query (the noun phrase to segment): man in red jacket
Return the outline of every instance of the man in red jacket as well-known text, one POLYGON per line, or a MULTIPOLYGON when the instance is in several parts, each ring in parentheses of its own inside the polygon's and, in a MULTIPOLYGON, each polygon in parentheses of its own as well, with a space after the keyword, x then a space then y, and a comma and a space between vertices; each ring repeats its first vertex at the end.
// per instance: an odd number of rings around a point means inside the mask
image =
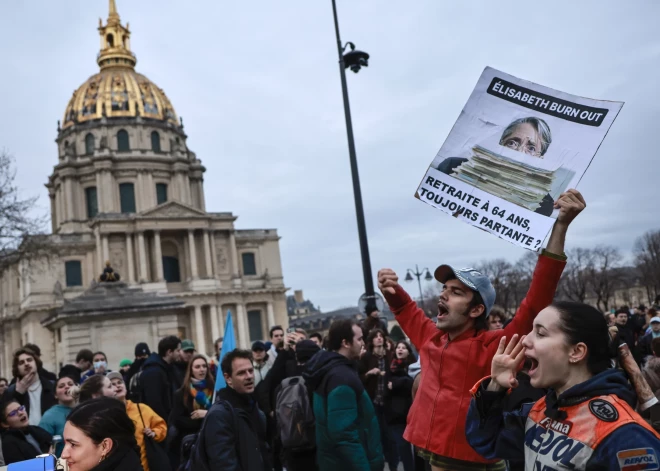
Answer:
POLYGON ((485 460, 469 446, 465 434, 465 424, 470 401, 469 389, 479 380, 490 374, 490 366, 501 336, 524 335, 531 331, 534 317, 552 302, 558 283, 566 262, 564 251, 565 236, 570 223, 586 206, 581 193, 572 189, 562 194, 554 204, 559 213, 546 248, 539 257, 528 292, 512 321, 502 330, 490 331, 486 330, 486 318, 495 301, 495 290, 486 276, 471 268, 458 270, 444 264, 435 270, 435 278, 444 285, 439 299, 437 319, 435 323, 429 319, 398 283, 398 276, 390 269, 380 270, 378 274, 379 286, 398 322, 420 353, 422 369, 420 386, 409 414, 404 438, 418 448, 431 464, 433 471, 455 470, 505 470, 504 462, 485 460))

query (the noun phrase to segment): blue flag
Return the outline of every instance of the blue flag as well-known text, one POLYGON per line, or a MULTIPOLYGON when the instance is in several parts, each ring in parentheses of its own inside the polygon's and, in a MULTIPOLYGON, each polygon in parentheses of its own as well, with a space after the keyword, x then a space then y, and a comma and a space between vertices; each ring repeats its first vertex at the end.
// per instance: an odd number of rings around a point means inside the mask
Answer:
POLYGON ((215 388, 216 391, 225 387, 226 383, 220 367, 222 360, 227 353, 234 350, 236 347, 236 343, 231 312, 228 310, 224 333, 223 345, 220 353, 215 388))

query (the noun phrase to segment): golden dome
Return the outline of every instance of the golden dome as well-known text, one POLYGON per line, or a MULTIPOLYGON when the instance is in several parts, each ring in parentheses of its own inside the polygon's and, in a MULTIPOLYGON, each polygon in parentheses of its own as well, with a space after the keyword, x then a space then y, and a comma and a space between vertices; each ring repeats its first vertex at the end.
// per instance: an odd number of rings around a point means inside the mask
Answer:
POLYGON ((99 30, 102 46, 97 61, 101 70, 90 78, 75 91, 66 108, 62 128, 103 118, 127 118, 141 117, 169 122, 175 126, 179 125, 175 111, 165 93, 145 76, 135 72, 134 67, 137 61, 130 49, 130 31, 127 23, 126 28, 121 24, 114 0, 109 0, 110 4, 108 21, 105 27, 99 19, 99 30))

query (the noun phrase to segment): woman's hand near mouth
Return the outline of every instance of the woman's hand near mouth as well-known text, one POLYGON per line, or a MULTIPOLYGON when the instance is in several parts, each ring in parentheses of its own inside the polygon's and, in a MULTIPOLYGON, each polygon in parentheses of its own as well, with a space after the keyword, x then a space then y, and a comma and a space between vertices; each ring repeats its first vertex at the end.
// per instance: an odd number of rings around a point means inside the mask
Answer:
POLYGON ((503 336, 500 341, 497 352, 493 358, 491 366, 491 379, 487 391, 498 392, 519 386, 516 378, 517 370, 524 359, 525 349, 522 344, 522 340, 526 337, 519 338, 518 334, 514 334, 509 343, 506 344, 507 336, 503 336))

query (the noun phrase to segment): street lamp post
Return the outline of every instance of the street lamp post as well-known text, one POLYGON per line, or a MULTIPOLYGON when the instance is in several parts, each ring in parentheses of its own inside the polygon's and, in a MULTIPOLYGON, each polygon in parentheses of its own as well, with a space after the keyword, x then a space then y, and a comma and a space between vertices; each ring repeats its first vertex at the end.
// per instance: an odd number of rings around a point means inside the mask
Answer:
POLYGON ((332 0, 333 11, 339 61, 340 74, 342 87, 349 153, 358 230, 365 289, 368 300, 367 308, 375 304, 375 297, 371 266, 362 199, 351 117, 345 69, 349 68, 356 73, 363 67, 368 66, 369 54, 355 49, 355 45, 349 42, 346 46, 342 46, 339 30, 336 5, 336 1, 332 0), (347 46, 351 48, 350 52, 343 54, 347 46))
POLYGON ((433 279, 433 277, 427 267, 423 270, 421 272, 416 264, 415 267, 415 271, 410 270, 412 269, 407 269, 407 273, 405 279, 406 282, 410 282, 413 281, 413 275, 417 278, 420 295, 421 303, 421 307, 424 311, 424 300, 423 293, 421 285, 421 277, 425 274, 424 278, 427 282, 433 279))

